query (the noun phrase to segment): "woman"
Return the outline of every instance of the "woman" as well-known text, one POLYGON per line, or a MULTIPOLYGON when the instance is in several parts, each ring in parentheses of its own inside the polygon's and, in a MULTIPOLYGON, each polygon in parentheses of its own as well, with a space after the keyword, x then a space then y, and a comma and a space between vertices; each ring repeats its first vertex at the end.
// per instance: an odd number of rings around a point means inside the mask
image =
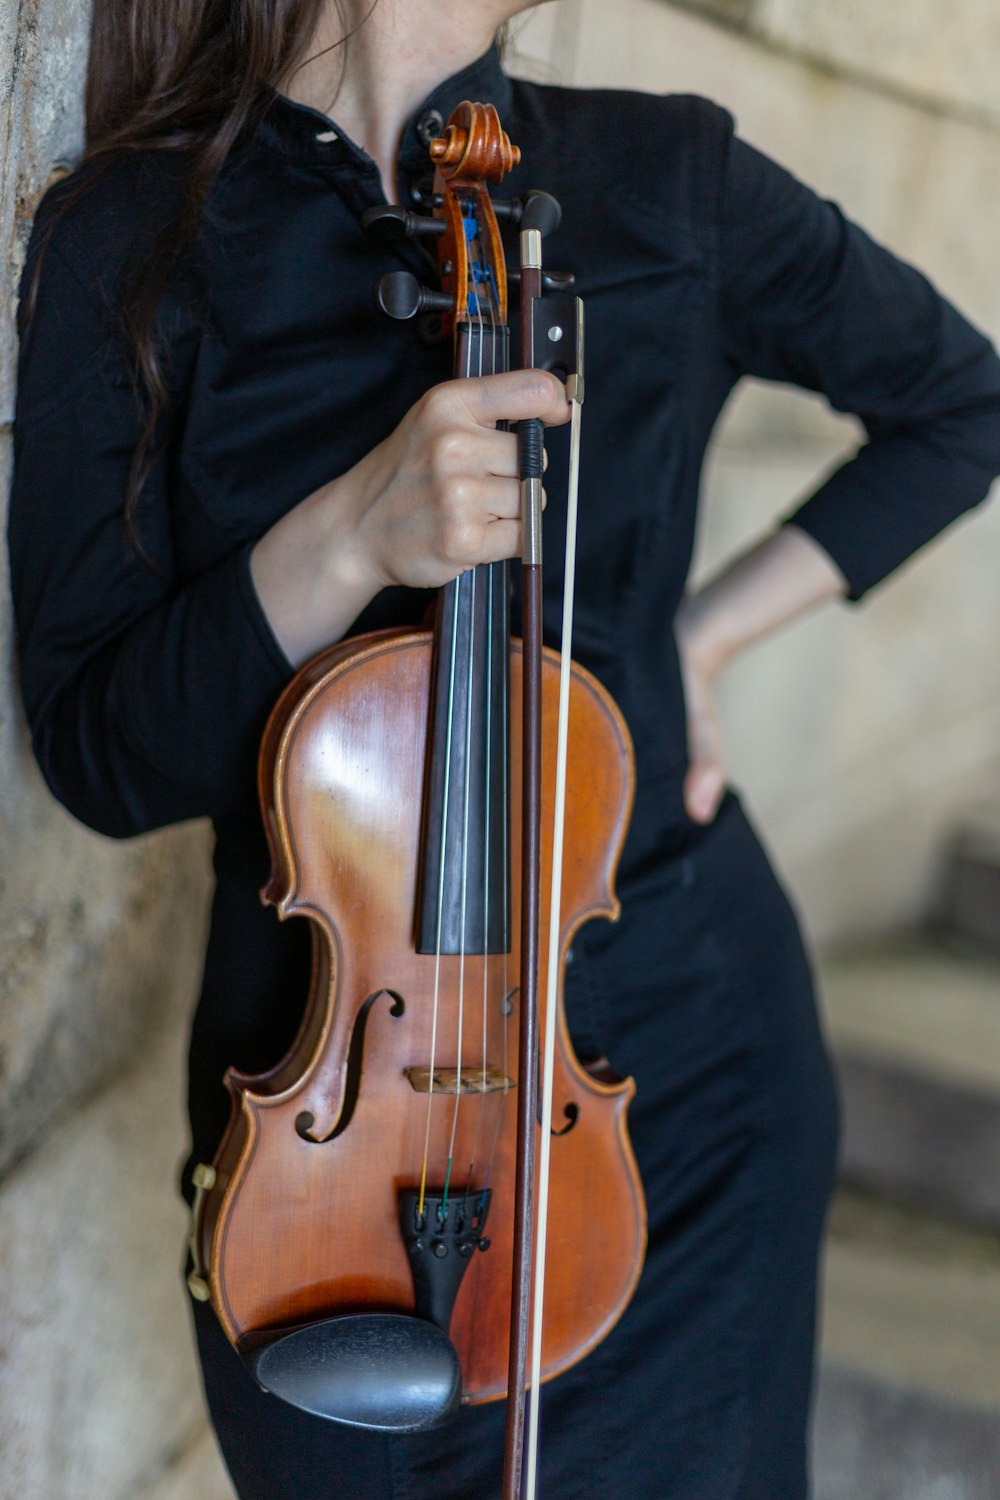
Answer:
MULTIPOLYGON (((547 264, 574 272, 588 315, 588 372, 576 654, 612 691, 635 737, 639 791, 618 881, 623 921, 583 930, 567 975, 567 1006, 576 1050, 637 1078, 630 1125, 650 1209, 649 1257, 634 1303, 596 1353, 545 1389, 542 1494, 686 1500, 803 1500, 817 1251, 833 1168, 836 1108, 797 924, 735 797, 725 792, 711 688, 720 668, 750 641, 829 597, 857 598, 985 493, 1000 464, 1000 366, 990 346, 925 281, 734 135, 730 116, 705 100, 563 90, 511 82, 491 38, 525 0, 385 0, 192 2, 183 30, 160 0, 97 0, 85 165, 44 200, 29 255, 10 539, 25 698, 37 755, 54 793, 82 820, 115 837, 206 814, 215 821, 217 885, 203 990, 191 1037, 192 1160, 210 1160, 227 1117, 223 1069, 261 1070, 280 1056, 295 1031, 309 968, 305 923, 278 924, 256 901, 267 863, 254 795, 255 753, 267 711, 297 665, 342 634, 423 618, 429 587, 519 549, 514 440, 494 424, 537 415, 556 428, 567 410, 557 381, 521 373, 451 383, 449 350, 372 312, 370 286, 408 254, 367 241, 359 217, 384 197, 410 204, 427 167, 426 143, 461 98, 492 100, 524 157, 504 192, 540 186, 561 200, 563 225, 547 242, 547 264), (682 602, 704 447, 724 400, 743 373, 796 382, 863 416, 871 441, 784 524, 701 592, 682 602)), ((478 1407, 440 1433, 394 1440, 319 1423, 259 1392, 205 1306, 193 1308, 211 1415, 239 1494, 247 1500, 497 1495, 502 1407, 478 1407)), ((551 435, 550 513, 559 507, 566 446, 551 435)), ((547 631, 558 635, 559 558, 548 568, 547 631)))

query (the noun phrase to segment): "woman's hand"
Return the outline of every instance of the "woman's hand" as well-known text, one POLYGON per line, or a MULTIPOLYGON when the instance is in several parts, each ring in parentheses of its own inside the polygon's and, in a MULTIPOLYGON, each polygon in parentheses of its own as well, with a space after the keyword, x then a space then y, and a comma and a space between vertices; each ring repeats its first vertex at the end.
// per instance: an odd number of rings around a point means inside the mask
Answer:
POLYGON ((715 700, 715 682, 722 663, 713 647, 711 620, 698 606, 698 599, 696 595, 683 602, 676 619, 675 630, 683 680, 687 720, 688 766, 683 788, 684 804, 688 815, 695 823, 708 824, 713 820, 725 789, 726 781, 721 724, 715 700))
POLYGON ((395 430, 352 469, 304 499, 261 538, 251 554, 251 572, 258 597, 278 641, 295 666, 340 637, 380 588, 395 584, 421 588, 438 587, 473 566, 515 556, 521 551, 517 437, 496 427, 496 422, 538 417, 551 426, 568 420, 569 408, 562 384, 543 371, 519 371, 447 382, 432 389, 412 407, 395 430))
POLYGON ((721 726, 715 702, 715 684, 724 666, 748 645, 826 599, 844 595, 848 585, 838 566, 813 538, 793 525, 785 525, 735 560, 697 592, 683 599, 674 623, 686 701, 689 765, 684 784, 684 803, 689 817, 699 824, 712 822, 726 785, 721 726))
POLYGON ((451 381, 433 388, 413 407, 393 433, 350 472, 349 483, 352 542, 376 589, 393 584, 422 588, 439 587, 470 567, 519 555, 521 543, 517 440, 515 434, 496 430, 496 422, 538 416, 551 425, 565 421, 569 411, 564 388, 556 378, 541 371, 522 371, 496 376, 451 381))

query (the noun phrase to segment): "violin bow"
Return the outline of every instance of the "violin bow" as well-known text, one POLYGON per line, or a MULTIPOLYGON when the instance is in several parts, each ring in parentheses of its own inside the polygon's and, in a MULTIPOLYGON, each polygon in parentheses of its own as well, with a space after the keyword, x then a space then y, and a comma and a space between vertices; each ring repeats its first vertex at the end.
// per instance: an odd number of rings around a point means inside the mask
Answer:
MULTIPOLYGON (((521 972, 517 1170, 515 1190, 515 1228, 503 1500, 536 1500, 541 1371, 555 1039, 557 1019, 561 901, 580 457, 581 411, 584 396, 582 299, 566 293, 544 299, 542 283, 542 233, 530 223, 533 205, 529 203, 520 234, 520 324, 523 368, 557 369, 565 375, 571 422, 551 874, 544 1057, 539 1059, 538 1033, 539 1002, 541 797, 542 485, 545 429, 539 418, 521 422, 518 428, 522 515, 523 670, 521 972), (524 1444, 525 1391, 530 1392, 529 1436, 524 1444), (535 1121, 539 1128, 536 1205, 535 1121), (529 1375, 528 1326, 532 1302, 529 1375), (537 1103, 541 1073, 541 1110, 537 1103)), ((537 203, 535 214, 551 216, 551 199, 537 203)))

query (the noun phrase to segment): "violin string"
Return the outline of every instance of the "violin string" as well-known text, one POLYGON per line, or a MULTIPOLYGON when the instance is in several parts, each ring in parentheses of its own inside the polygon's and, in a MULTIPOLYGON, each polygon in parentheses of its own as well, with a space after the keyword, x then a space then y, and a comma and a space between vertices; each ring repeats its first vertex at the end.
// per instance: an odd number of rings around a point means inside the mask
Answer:
MULTIPOLYGON (((506 836, 507 820, 507 781, 506 768, 507 746, 507 691, 500 695, 501 711, 500 743, 503 748, 503 773, 501 777, 501 826, 503 830, 500 860, 502 881, 500 919, 502 939, 502 948, 500 959, 502 970, 502 983, 499 1000, 502 1026, 502 1060, 503 1082, 496 1108, 496 1115, 489 1150, 486 1157, 486 1167, 480 1201, 481 1209, 490 1180, 505 1113, 505 1107, 509 1090, 509 1030, 512 1007, 509 983, 509 957, 507 931, 509 856, 508 840, 506 836)), ((486 974, 484 976, 484 1011, 483 1030, 486 1037, 488 999, 486 974)), ((484 1111, 486 1100, 484 1093, 483 1102, 484 1111)))
POLYGON ((487 587, 488 591, 486 637, 485 770, 482 879, 483 919, 482 934, 483 961, 481 1034, 482 1038, 480 1101, 466 1182, 466 1200, 471 1194, 482 1129, 487 1087, 488 987, 490 967, 489 960, 489 889, 492 715, 492 681, 493 661, 492 640, 493 618, 493 587, 494 569, 491 563, 488 568, 487 587))
MULTIPOLYGON (((486 1110, 487 1088, 488 1002, 490 968, 490 882, 492 791, 493 695, 493 620, 496 563, 488 565, 488 591, 486 630, 486 663, 485 680, 486 702, 483 868, 483 972, 482 995, 482 1078, 476 1140, 469 1177, 471 1186, 481 1130, 486 1110)), ((497 373, 498 339, 497 335, 498 311, 491 288, 488 284, 491 346, 489 366, 491 373, 497 373)))
MULTIPOLYGON (((466 227, 466 241, 469 258, 470 273, 467 303, 470 319, 475 318, 478 330, 478 354, 477 375, 481 377, 484 373, 483 352, 483 323, 480 294, 476 266, 478 262, 478 227, 472 203, 470 199, 467 204, 467 216, 462 220, 466 227)), ((475 652, 473 643, 476 629, 474 610, 470 615, 469 697, 468 713, 471 726, 471 701, 475 652)), ((470 1162, 465 1178, 464 1197, 467 1204, 474 1165, 479 1129, 479 1111, 470 1162)), ((466 771, 468 777, 471 765, 471 733, 467 738, 466 771)), ((466 375, 471 375, 471 353, 472 341, 470 337, 466 365, 466 375)), ((452 1139, 453 1145, 457 1118, 457 1101, 453 1120, 452 1139)), ((465 836, 468 836, 468 806, 467 802, 465 836)), ((463 955, 463 981, 465 959, 463 955)), ((465 903, 463 898, 463 923, 465 903)))
MULTIPOLYGON (((498 564, 489 563, 488 568, 485 686, 486 690, 485 769, 483 842, 483 935, 481 1084, 476 1126, 467 1179, 467 1196, 472 1190, 488 1102, 488 1031, 491 966, 489 949, 491 884, 490 875, 491 857, 495 858, 491 845, 493 787, 492 782, 493 704, 493 677, 495 666, 493 654, 494 598, 498 564)), ((490 358, 488 365, 489 373, 497 373, 502 345, 498 330, 502 327, 497 289, 487 261, 478 285, 485 285, 490 323, 490 358)), ((499 1135, 498 1127, 493 1134, 479 1204, 480 1212, 484 1203, 499 1135)), ((501 849, 501 863, 506 867, 506 849, 501 849)))
MULTIPOLYGON (((500 857, 502 880, 500 917, 502 986, 500 990, 503 1037, 503 1085, 496 1107, 496 1116, 484 1182, 484 1196, 491 1175, 505 1115, 509 1086, 509 1030, 511 1010, 509 976, 509 864, 510 854, 508 826, 508 780, 509 736, 508 713, 509 681, 508 660, 502 660, 499 668, 508 678, 500 695, 501 717, 500 733, 501 757, 501 848, 500 857)), ((496 316, 494 320, 494 347, 499 342, 504 347, 496 332, 500 323, 498 292, 493 288, 496 316)), ((501 565, 501 588, 507 581, 506 565, 501 565)), ((506 612, 509 600, 504 596, 501 606, 506 612)), ((505 370, 508 362, 504 356, 503 362, 505 370)), ((510 634, 505 630, 505 641, 510 634)))
MULTIPOLYGON (((476 611, 476 569, 456 579, 450 660, 436 944, 430 1078, 418 1214, 424 1211, 433 1107, 440 992, 445 876, 449 856, 448 827, 452 754, 455 747, 456 685, 460 618, 468 620, 465 746, 460 883, 460 920, 455 1093, 440 1212, 446 1218, 463 1084, 464 1003, 467 962, 466 937, 471 792, 473 697, 477 648, 476 611), (469 609, 461 608, 468 596, 469 609)), ((483 868, 483 1010, 480 1104, 465 1194, 473 1183, 486 1103, 488 1050, 490 884, 489 879, 492 784, 489 748, 492 735, 492 650, 494 566, 489 564, 487 573, 489 585, 487 632, 486 751, 483 868)), ((482 292, 485 287, 491 339, 491 372, 497 371, 498 307, 495 285, 488 263, 484 261, 478 234, 470 229, 466 238, 472 274, 467 294, 468 312, 477 332, 479 376, 484 373, 486 330, 482 292)), ((508 954, 503 943, 504 992, 501 1004, 504 1032, 504 1073, 507 1077, 509 1025, 508 954)), ((507 1089, 505 1085, 486 1172, 485 1191, 496 1149, 507 1089)), ((472 376, 472 338, 467 341, 464 377, 472 376)), ((506 857, 502 860, 504 912, 509 901, 506 857)), ((505 755, 507 730, 506 695, 502 695, 505 755)), ((507 819, 507 788, 504 776, 503 807, 505 827, 507 819)))
MULTIPOLYGON (((499 1101, 493 1141, 490 1152, 488 1174, 492 1169, 505 1115, 509 1091, 510 1020, 512 1009, 510 979, 510 891, 509 776, 509 629, 504 633, 508 643, 506 661, 500 665, 507 677, 500 697, 502 722, 500 732, 500 743, 502 747, 501 804, 501 823, 503 844, 501 861, 502 877, 501 901, 502 959, 503 1085, 499 1101)), ((503 602, 505 611, 509 608, 509 600, 506 596, 503 602)), ((505 569, 504 580, 506 584, 508 576, 505 569)))
POLYGON ((571 400, 571 424, 560 672, 549 926, 538 1175, 530 1383, 531 1393, 524 1500, 535 1500, 544 1300, 553 1091, 554 1054, 561 927, 561 893, 566 794, 566 771, 569 725, 570 680, 576 561, 576 538, 579 478, 581 404, 575 398, 571 400))
POLYGON ((446 745, 438 884, 438 892, 430 1058, 430 1071, 420 1191, 418 1205, 418 1216, 423 1217, 427 1180, 432 1111, 434 1099, 436 1050, 439 1009, 446 849, 453 726, 459 604, 459 591, 456 587, 454 598, 449 669, 449 689, 447 703, 446 745))
POLYGON ((509 878, 510 874, 509 777, 510 746, 509 741, 509 666, 505 663, 502 669, 508 674, 501 698, 502 719, 500 740, 503 750, 501 789, 502 804, 501 823, 504 847, 502 861, 502 909, 501 913, 503 937, 502 950, 503 983, 502 987, 503 1059, 504 1082, 498 1110, 495 1134, 490 1156, 491 1165, 494 1158, 506 1109, 509 1087, 510 1016, 512 1009, 510 982, 510 956, 511 938, 509 878))
MULTIPOLYGON (((461 842, 458 995, 456 1027, 456 1074, 453 1112, 445 1168, 445 1183, 441 1208, 442 1219, 446 1218, 462 1094, 465 983, 467 966, 466 937, 472 748, 473 686, 475 679, 475 625, 476 571, 474 567, 468 575, 460 575, 459 588, 469 579, 468 638, 466 644, 467 676, 466 681, 465 748, 461 842)), ((483 375, 484 321, 478 279, 475 273, 479 248, 474 212, 470 202, 462 215, 471 275, 466 307, 477 325, 478 375, 483 375)), ((465 379, 472 374, 472 339, 467 341, 465 379)))
POLYGON ((470 819, 469 813, 470 807, 473 705, 472 685, 474 677, 475 635, 474 624, 476 597, 476 573, 474 569, 469 573, 470 583, 469 617, 470 623, 467 651, 467 672, 462 841, 460 881, 460 935, 456 1048, 457 1067, 454 1103, 446 1166, 445 1184, 441 1209, 442 1220, 446 1218, 460 1103, 462 1098, 462 1062, 466 965, 466 921, 470 819))
POLYGON ((490 968, 490 897, 491 891, 490 872, 491 854, 493 707, 493 677, 494 667, 493 646, 495 565, 491 563, 489 568, 486 637, 486 736, 483 873, 483 956, 482 1013, 482 1106, 479 1113, 481 1125, 485 1106, 487 1073, 488 1019, 488 1003, 490 968))

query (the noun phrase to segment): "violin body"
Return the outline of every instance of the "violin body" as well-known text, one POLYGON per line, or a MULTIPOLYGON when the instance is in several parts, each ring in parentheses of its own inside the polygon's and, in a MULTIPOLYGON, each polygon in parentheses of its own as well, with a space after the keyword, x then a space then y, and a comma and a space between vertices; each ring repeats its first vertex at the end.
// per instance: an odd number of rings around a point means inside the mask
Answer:
MULTIPOLYGON (((510 953, 435 954, 418 951, 414 929, 426 795, 433 638, 430 633, 391 631, 338 644, 305 667, 287 688, 269 720, 260 758, 260 791, 274 867, 264 894, 283 918, 306 916, 314 925, 312 989, 299 1035, 283 1062, 263 1075, 226 1074, 234 1111, 197 1224, 200 1263, 207 1268, 213 1302, 231 1342, 349 1312, 418 1312, 412 1247, 400 1232, 400 1194, 419 1191, 428 1160, 427 1192, 441 1195, 444 1163, 451 1160, 451 1201, 474 1216, 490 1193, 480 1241, 463 1249, 459 1285, 443 1287, 447 1331, 461 1362, 463 1402, 476 1403, 506 1395, 514 1224, 521 792, 515 754, 510 774, 510 953)), ((583 1066, 572 1052, 559 987, 542 1373, 548 1379, 583 1357, 615 1324, 635 1288, 644 1255, 645 1217, 641 1185, 625 1127, 634 1085, 599 1063, 583 1066)), ((607 693, 590 674, 574 665, 569 713, 576 754, 568 771, 560 949, 563 960, 576 930, 594 916, 617 917, 613 881, 633 796, 632 750, 626 725, 607 693)), ((546 650, 542 670, 542 787, 554 783, 558 656, 546 650)), ((509 741, 520 743, 520 642, 512 642, 509 741)), ((547 890, 552 834, 542 824, 542 891, 547 890)))
MULTIPOLYGON (((567 526, 561 656, 542 648, 543 421, 531 414, 517 422, 521 520, 522 642, 510 640, 511 561, 477 562, 441 587, 433 632, 387 631, 336 644, 299 671, 273 709, 259 756, 259 793, 273 864, 263 900, 313 924, 313 974, 304 1020, 287 1056, 264 1075, 226 1074, 233 1113, 213 1165, 196 1168, 190 1290, 211 1301, 226 1333, 263 1389, 316 1416, 383 1433, 429 1430, 451 1420, 459 1407, 508 1396, 502 1482, 504 1500, 536 1500, 539 1402, 525 1403, 525 1391, 576 1363, 606 1335, 625 1309, 641 1273, 646 1237, 643 1193, 625 1122, 634 1087, 601 1060, 582 1065, 571 1045, 563 1004, 564 965, 573 935, 592 916, 618 917, 613 881, 633 802, 634 760, 627 726, 604 688, 571 660, 574 530, 567 526)), ((437 311, 454 347, 456 379, 503 374, 509 367, 508 276, 495 204, 486 191, 521 159, 492 106, 464 101, 428 149, 435 168, 430 218, 390 204, 369 209, 364 226, 389 238, 435 237, 442 290, 422 287, 408 271, 388 272, 376 285, 376 305, 397 320, 437 311)), ((543 283, 541 237, 559 222, 558 203, 532 191, 502 209, 519 227, 520 354, 525 366, 560 374, 570 410, 569 523, 577 509, 583 379, 583 302, 565 293, 566 275, 543 283)))

